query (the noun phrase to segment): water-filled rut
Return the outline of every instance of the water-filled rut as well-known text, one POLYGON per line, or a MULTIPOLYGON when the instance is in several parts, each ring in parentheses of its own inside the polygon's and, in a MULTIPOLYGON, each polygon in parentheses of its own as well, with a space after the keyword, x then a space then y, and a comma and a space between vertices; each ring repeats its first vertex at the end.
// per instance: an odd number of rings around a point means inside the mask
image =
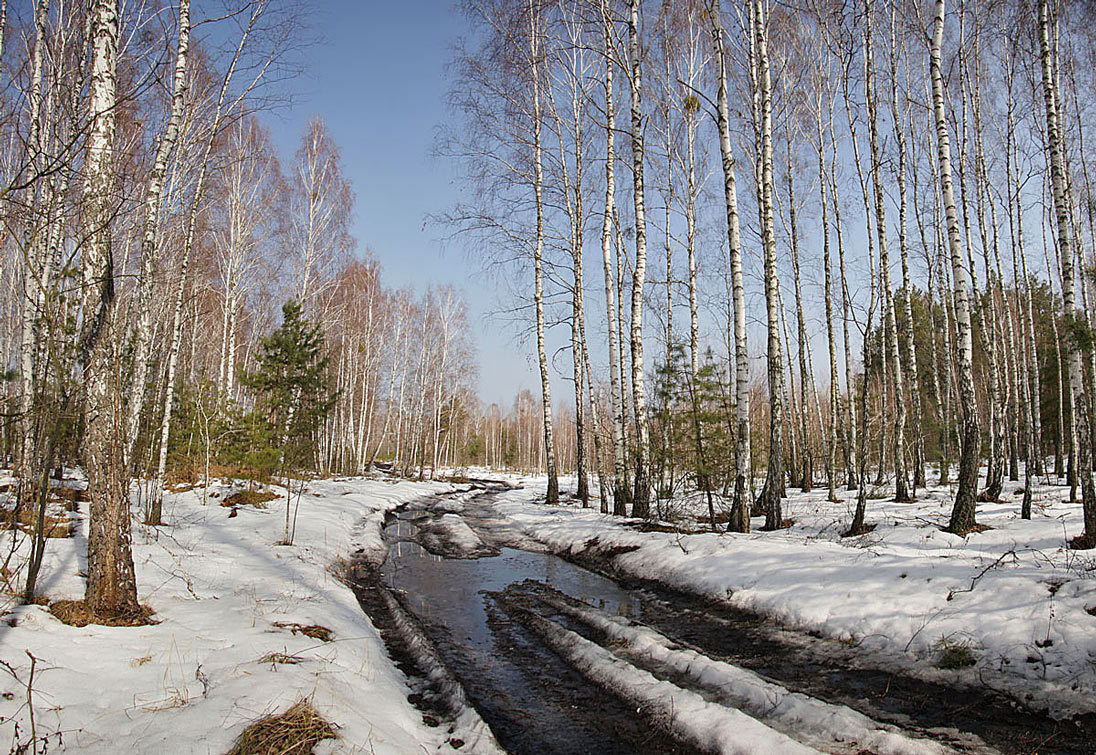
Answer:
POLYGON ((475 558, 446 557, 426 550, 416 539, 423 510, 417 506, 401 511, 385 528, 390 551, 382 569, 383 581, 400 596, 402 603, 419 621, 444 662, 463 685, 468 698, 491 727, 502 746, 514 753, 571 753, 694 752, 692 748, 677 743, 635 710, 582 676, 509 615, 492 593, 500 593, 512 584, 534 579, 595 606, 626 617, 643 612, 640 599, 610 580, 551 555, 502 547, 497 554, 475 558))
MULTIPOLYGON (((771 753, 811 749, 833 752, 1090 752, 1091 722, 1063 724, 1019 709, 993 693, 961 690, 827 661, 800 644, 783 644, 764 618, 674 592, 651 583, 608 578, 607 563, 575 564, 553 554, 509 547, 517 541, 493 512, 489 502, 498 488, 489 485, 478 490, 420 501, 391 516, 386 526, 387 560, 369 577, 396 597, 502 746, 514 753, 585 753, 755 751, 751 742, 766 742, 771 753)), ((386 641, 398 660, 399 630, 384 631, 386 641)), ((366 579, 357 580, 362 607, 375 614, 363 589, 366 579)))

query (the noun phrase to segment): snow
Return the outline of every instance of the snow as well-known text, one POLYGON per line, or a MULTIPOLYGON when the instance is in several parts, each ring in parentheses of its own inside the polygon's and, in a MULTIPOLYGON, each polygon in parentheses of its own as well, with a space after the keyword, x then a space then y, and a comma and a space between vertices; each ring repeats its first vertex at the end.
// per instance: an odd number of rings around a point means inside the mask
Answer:
MULTIPOLYGON (((438 508, 434 534, 448 549, 467 554, 488 546, 457 514, 471 506, 477 492, 451 484, 352 479, 309 482, 302 500, 294 547, 274 545, 283 537, 285 497, 262 509, 240 505, 234 518, 219 503, 236 488, 215 484, 205 507, 202 487, 167 495, 164 528, 133 527, 139 598, 154 610, 159 624, 133 628, 64 626, 42 606, 4 606, 0 635, 0 709, 0 731, 13 745, 29 741, 31 653, 36 660, 31 692, 36 732, 55 750, 98 752, 225 752, 249 722, 306 698, 338 728, 339 739, 319 744, 317 753, 365 750, 380 753, 452 751, 449 736, 465 740, 462 752, 493 752, 490 734, 474 714, 460 717, 457 730, 429 726, 407 700, 408 685, 348 587, 337 579, 340 560, 361 554, 377 562, 386 550, 381 534, 385 512, 422 496, 459 491, 438 508), (328 643, 274 625, 323 625, 334 633, 328 643), (296 664, 264 662, 273 652, 292 657, 296 664)), ((1036 490, 1033 521, 1021 521, 1015 483, 1007 484, 1003 503, 979 504, 979 520, 993 529, 963 538, 943 532, 954 492, 945 488, 919 492, 916 504, 869 501, 870 534, 841 539, 856 500, 827 503, 825 489, 805 494, 790 489, 784 512, 796 522, 784 531, 744 535, 693 531, 689 514, 705 513, 706 504, 695 496, 672 503, 686 518, 674 532, 639 532, 627 521, 574 505, 544 506, 544 478, 508 476, 525 486, 498 495, 490 535, 562 553, 611 554, 613 569, 771 616, 788 630, 772 631, 846 661, 956 684, 987 685, 1061 717, 1096 709, 1096 560, 1091 552, 1067 550, 1066 539, 1081 532, 1080 504, 1063 503, 1065 488, 1042 483, 1036 490), (970 646, 976 665, 959 671, 936 668, 942 642, 970 646)), ((932 752, 935 744, 912 739, 848 709, 803 697, 743 669, 681 649, 649 629, 610 619, 601 629, 620 641, 607 651, 548 621, 549 643, 609 686, 706 746, 716 742, 734 752, 790 752, 805 745, 841 752, 839 736, 879 752, 932 752), (659 679, 626 659, 683 673, 706 691, 704 697, 659 679), (731 711, 708 695, 741 709, 731 711)), ((39 585, 51 600, 82 597, 88 508, 82 504, 75 538, 50 540, 39 585)))
MULTIPOLYGON (((406 678, 394 667, 379 636, 352 593, 337 577, 338 562, 358 551, 375 559, 383 556, 382 526, 385 512, 415 498, 453 488, 444 484, 347 479, 309 482, 301 502, 294 546, 274 545, 283 537, 285 497, 270 501, 265 510, 241 505, 235 518, 215 500, 202 507, 202 488, 167 495, 165 502, 166 527, 150 528, 135 524, 133 547, 140 601, 154 609, 157 624, 141 627, 66 626, 41 606, 7 606, 0 636, 0 657, 15 673, 0 676, 0 734, 25 743, 31 734, 27 692, 32 653, 36 659, 33 686, 34 717, 37 736, 50 735, 49 748, 91 752, 226 752, 249 722, 307 697, 323 717, 337 725, 339 737, 316 746, 319 753, 361 751, 392 753, 450 751, 449 736, 471 740, 461 751, 477 751, 476 733, 426 727, 421 713, 408 703, 406 678), (278 623, 327 626, 334 636, 328 643, 274 625, 278 623), (297 664, 277 664, 262 660, 276 652, 296 658, 297 664)), ((81 504, 81 523, 75 538, 49 540, 39 590, 51 599, 82 599, 88 505, 81 504)), ((229 485, 210 486, 220 499, 234 491, 229 485)))
POLYGON ((853 660, 955 684, 988 685, 1058 717, 1096 710, 1096 606, 1096 560, 1092 552, 1068 550, 1065 539, 1082 531, 1080 504, 1062 502, 1066 488, 1044 484, 1035 489, 1033 520, 1020 520, 1016 482, 1006 485, 1002 503, 979 503, 979 521, 993 529, 964 538, 944 532, 954 492, 944 487, 920 492, 916 503, 869 500, 868 519, 875 531, 852 539, 839 534, 851 519, 856 494, 838 491, 843 503, 826 502, 826 489, 804 494, 790 488, 784 511, 795 525, 779 532, 728 533, 640 532, 623 520, 573 505, 543 506, 543 478, 524 478, 524 488, 501 495, 495 511, 511 520, 520 533, 559 553, 612 553, 612 567, 624 575, 649 579, 772 617, 787 628, 819 634, 831 641, 825 652, 842 652, 853 660), (973 667, 953 671, 936 668, 942 646, 969 646, 976 661, 973 667))

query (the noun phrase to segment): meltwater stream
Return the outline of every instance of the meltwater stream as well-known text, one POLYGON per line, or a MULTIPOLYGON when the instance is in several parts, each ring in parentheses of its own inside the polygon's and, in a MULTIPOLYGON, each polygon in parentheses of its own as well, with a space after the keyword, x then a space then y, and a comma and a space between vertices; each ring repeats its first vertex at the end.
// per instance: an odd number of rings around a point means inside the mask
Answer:
POLYGON ((491 596, 512 584, 534 579, 613 614, 642 617, 644 600, 605 578, 548 554, 505 548, 498 555, 472 559, 446 558, 430 553, 413 540, 415 525, 411 519, 424 513, 413 509, 401 512, 385 529, 390 551, 381 571, 387 586, 403 594, 405 605, 416 615, 441 656, 464 687, 468 697, 508 751, 519 753, 585 753, 682 752, 686 751, 613 696, 599 689, 563 662, 520 625, 512 621, 491 596))

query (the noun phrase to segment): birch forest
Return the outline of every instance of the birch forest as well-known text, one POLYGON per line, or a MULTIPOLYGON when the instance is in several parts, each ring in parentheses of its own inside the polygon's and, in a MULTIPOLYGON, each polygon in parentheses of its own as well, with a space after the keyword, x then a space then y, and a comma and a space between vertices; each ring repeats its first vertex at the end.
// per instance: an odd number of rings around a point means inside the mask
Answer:
MULTIPOLYGON (((296 470, 358 472, 381 459, 415 476, 484 456, 471 437, 490 425, 498 457, 505 437, 520 438, 519 405, 494 419, 481 417, 473 394, 475 367, 464 300, 451 286, 417 292, 385 286, 379 262, 350 235, 355 196, 337 145, 321 117, 311 120, 291 161, 279 161, 266 125, 301 54, 302 18, 294 3, 260 0, 191 8, 191 3, 37 1, 0 4, 0 127, 3 131, 0 348, 5 356, 2 453, 19 478, 9 524, 34 542, 33 555, 25 562, 8 549, 3 579, 32 601, 49 525, 50 479, 77 465, 87 471, 92 511, 88 600, 106 614, 138 611, 129 552, 131 527, 125 493, 132 477, 141 480, 140 522, 161 524, 164 485, 223 473, 259 479, 296 470), (257 379, 287 301, 295 301, 323 338, 313 360, 323 365, 319 380, 331 406, 299 407, 300 385, 270 405, 257 379), (305 451, 287 459, 284 444, 295 432, 307 439, 305 451)), ((309 355, 279 353, 291 362, 309 355)))
POLYGON ((1051 476, 1067 481, 1069 500, 1083 504, 1085 530, 1072 533, 1074 548, 1096 546, 1096 492, 1093 487, 1094 255, 1096 221, 1088 163, 1094 41, 1090 6, 1066 2, 782 2, 468 0, 463 8, 479 33, 459 50, 454 100, 466 124, 444 142, 478 190, 449 219, 480 242, 490 263, 521 282, 520 301, 538 346, 548 502, 558 500, 557 474, 577 474, 576 496, 619 515, 662 516, 662 503, 686 491, 706 495, 712 520, 741 533, 760 515, 767 531, 786 526, 780 505, 790 489, 826 488, 829 499, 855 499, 848 535, 869 531, 873 498, 912 502, 926 486, 955 485, 949 530, 962 535, 979 529, 978 504, 1000 501, 1005 480, 1024 483, 1015 506, 1030 518, 1033 483, 1051 476), (545 329, 567 330, 566 359, 546 348, 545 329), (553 401, 577 409, 561 439, 553 401), (559 368, 573 394, 553 395, 548 374, 559 368))
POLYGON ((1052 0, 0 0, 0 752, 301 754, 831 753, 835 754, 1096 753, 1096 2, 1052 0))
MULTIPOLYGON (((142 517, 160 523, 165 481, 208 475, 212 467, 262 475, 287 471, 281 445, 303 414, 308 450, 291 461, 302 469, 352 474, 382 462, 419 477, 462 464, 545 471, 549 504, 559 500, 559 474, 575 474, 577 498, 615 514, 654 518, 677 491, 704 493, 712 522, 748 532, 752 515, 779 530, 788 487, 856 497, 849 533, 869 528, 871 498, 912 501, 926 485, 957 481, 949 529, 962 534, 977 529, 977 502, 999 500, 1005 480, 1025 482, 1020 511, 1030 517, 1032 481, 1049 474, 1068 480, 1070 499, 1083 502, 1085 527, 1072 544, 1092 548, 1096 534, 1096 491, 1092 478, 1096 219, 1085 152, 1094 46, 1091 9, 1076 2, 810 2, 801 8, 772 3, 469 0, 462 8, 476 32, 454 54, 451 124, 438 149, 455 160, 472 192, 443 219, 513 288, 539 364, 540 396, 520 391, 511 406, 480 405, 466 303, 451 286, 418 293, 385 287, 379 263, 349 233, 355 193, 322 117, 310 122, 291 161, 279 162, 263 122, 298 51, 299 13, 275 0, 250 0, 217 17, 192 18, 190 4, 38 2, 0 15, 4 143, 1 349, 8 357, 2 451, 19 473, 18 521, 41 549, 50 473, 80 463, 89 475, 94 526, 89 551, 125 555, 130 525, 121 501, 131 476, 143 480, 142 517), (288 299, 321 334, 322 376, 330 406, 300 408, 299 386, 277 423, 253 379, 288 299), (553 403, 553 375, 570 388, 553 403)), ((136 610, 125 557, 109 556, 103 581, 88 584, 95 601, 136 610)), ((24 592, 32 598, 37 555, 26 567, 24 592)))

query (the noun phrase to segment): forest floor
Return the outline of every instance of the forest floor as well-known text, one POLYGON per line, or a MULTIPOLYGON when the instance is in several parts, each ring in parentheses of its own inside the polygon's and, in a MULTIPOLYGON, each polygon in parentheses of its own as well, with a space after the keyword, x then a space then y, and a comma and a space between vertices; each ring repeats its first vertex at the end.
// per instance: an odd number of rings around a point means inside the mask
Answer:
MULTIPOLYGON (((1063 501, 1069 490, 1043 480, 1036 491, 1033 520, 1019 519, 1018 483, 1007 483, 1000 503, 979 503, 979 520, 990 529, 962 538, 944 532, 952 498, 948 487, 919 491, 916 503, 869 501, 870 534, 842 538, 856 499, 827 502, 825 489, 804 493, 790 489, 784 512, 792 526, 777 532, 711 533, 702 495, 659 502, 659 523, 605 516, 570 499, 574 480, 564 480, 565 503, 543 505, 544 478, 468 471, 493 482, 458 484, 343 478, 309 482, 301 498, 294 546, 283 545, 286 495, 253 506, 228 482, 175 490, 165 498, 165 527, 133 526, 139 599, 154 611, 155 624, 137 627, 68 626, 43 606, 6 601, 0 628, 0 747, 101 752, 227 752, 249 724, 307 699, 339 736, 316 745, 315 752, 497 752, 495 738, 513 752, 585 752, 675 752, 1087 752, 1096 730, 1096 552, 1068 550, 1065 542, 1081 530, 1080 505, 1063 501)), ((69 504, 73 537, 51 538, 39 585, 48 602, 83 597, 88 504, 69 504)))
MULTIPOLYGON (((227 753, 244 729, 261 717, 282 712, 304 698, 334 727, 339 739, 321 742, 314 751, 397 753, 453 751, 448 740, 469 739, 468 734, 424 723, 423 715, 408 700, 407 678, 393 665, 377 632, 342 579, 345 564, 353 557, 383 557, 382 528, 386 512, 417 498, 454 488, 449 484, 355 479, 310 481, 301 499, 294 546, 277 545, 284 536, 286 493, 261 505, 221 506, 241 487, 214 482, 207 493, 200 486, 165 496, 165 527, 149 528, 134 521, 133 548, 140 601, 153 609, 155 624, 140 627, 68 626, 57 619, 45 605, 18 605, 12 597, 5 602, 0 628, 0 749, 9 743, 13 752, 74 751, 108 753, 227 753)), ((74 537, 50 539, 39 585, 49 602, 83 597, 88 504, 80 503, 74 517, 74 537)))
MULTIPOLYGON (((1081 504, 1066 502, 1068 488, 1043 480, 1035 489, 1032 521, 1019 518, 1023 482, 1007 482, 999 503, 978 503, 978 521, 989 529, 961 537, 945 532, 955 491, 947 486, 918 491, 916 503, 898 503, 879 497, 869 501, 867 520, 875 529, 858 537, 841 537, 852 517, 856 493, 838 489, 839 502, 828 502, 825 487, 806 493, 789 487, 783 513, 792 526, 776 532, 757 532, 764 519, 754 518, 752 534, 711 533, 705 497, 697 494, 660 503, 661 525, 608 516, 572 503, 551 507, 543 505, 544 479, 513 478, 523 486, 498 496, 493 509, 517 532, 551 550, 618 576, 646 580, 767 617, 783 628, 836 641, 850 659, 868 658, 875 667, 890 668, 928 680, 992 688, 1057 718, 1096 713, 1096 550, 1069 550, 1066 542, 1083 530, 1081 504)), ((726 512, 723 502, 716 498, 717 522, 726 512)))

